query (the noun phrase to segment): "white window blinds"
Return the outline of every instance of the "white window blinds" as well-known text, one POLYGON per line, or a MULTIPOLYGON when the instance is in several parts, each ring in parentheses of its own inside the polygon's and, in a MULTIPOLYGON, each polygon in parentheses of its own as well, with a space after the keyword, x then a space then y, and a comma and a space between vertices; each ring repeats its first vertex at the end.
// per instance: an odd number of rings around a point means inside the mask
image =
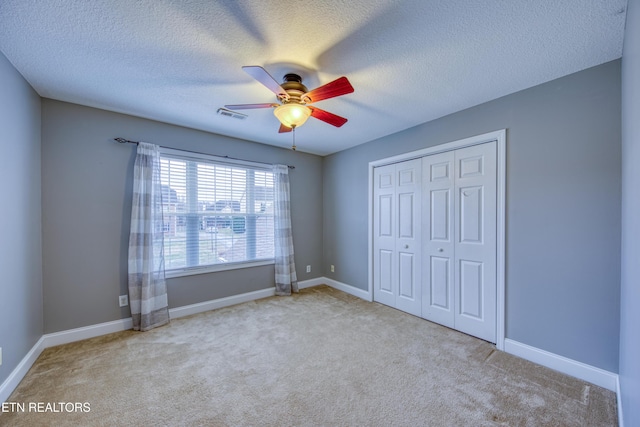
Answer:
POLYGON ((194 159, 163 153, 161 157, 161 176, 163 196, 165 267, 167 271, 204 268, 225 264, 250 262, 274 259, 273 210, 274 190, 273 175, 270 169, 218 162, 207 159, 194 159))

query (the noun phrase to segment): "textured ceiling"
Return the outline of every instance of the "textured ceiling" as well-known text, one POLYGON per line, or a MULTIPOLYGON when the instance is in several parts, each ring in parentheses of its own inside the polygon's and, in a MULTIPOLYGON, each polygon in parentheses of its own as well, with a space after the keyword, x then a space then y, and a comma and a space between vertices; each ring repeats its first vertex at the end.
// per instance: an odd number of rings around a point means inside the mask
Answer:
POLYGON ((217 115, 216 110, 226 104, 275 102, 275 95, 240 69, 244 65, 262 65, 278 82, 286 72, 297 71, 310 90, 346 74, 356 91, 352 94, 319 102, 317 106, 350 120, 339 129, 312 118, 295 132, 299 150, 322 155, 336 152, 559 77, 621 57, 627 0, 409 0, 401 1, 339 0, 310 1, 152 0, 0 0, 0 50, 41 96, 162 121, 281 147, 291 147, 291 134, 278 134, 278 123, 271 110, 243 110, 249 117, 243 121, 217 115))

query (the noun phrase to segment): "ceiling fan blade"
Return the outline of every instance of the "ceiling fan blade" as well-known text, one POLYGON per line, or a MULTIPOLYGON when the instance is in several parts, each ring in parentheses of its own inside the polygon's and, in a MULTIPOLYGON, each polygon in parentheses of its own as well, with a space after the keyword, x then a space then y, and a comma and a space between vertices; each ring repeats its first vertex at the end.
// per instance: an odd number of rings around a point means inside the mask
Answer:
POLYGON ((276 107, 280 104, 270 103, 260 103, 256 104, 245 104, 229 105, 225 105, 224 107, 230 110, 254 109, 265 108, 269 108, 276 107))
POLYGON ((301 97, 308 103, 312 103, 354 92, 354 89, 346 77, 344 76, 308 92, 301 97))
POLYGON ((289 96, 287 93, 280 85, 263 67, 257 66, 243 66, 242 69, 256 80, 262 84, 278 96, 278 98, 288 100, 289 96))
POLYGON ((347 119, 321 109, 315 107, 309 106, 311 110, 311 116, 332 125, 336 127, 340 127, 345 124, 348 120, 347 119))
POLYGON ((292 128, 290 128, 282 124, 280 124, 279 133, 284 133, 293 131, 292 130, 292 128))

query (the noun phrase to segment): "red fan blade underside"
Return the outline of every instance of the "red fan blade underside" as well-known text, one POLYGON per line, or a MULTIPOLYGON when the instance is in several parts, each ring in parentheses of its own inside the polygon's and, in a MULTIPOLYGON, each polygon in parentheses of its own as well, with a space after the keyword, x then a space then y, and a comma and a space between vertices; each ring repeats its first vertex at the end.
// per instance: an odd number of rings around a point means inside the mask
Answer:
POLYGON ((263 67, 257 66, 243 66, 242 69, 256 80, 262 84, 270 90, 280 98, 284 98, 288 100, 289 96, 287 93, 280 85, 263 67))
POLYGON ((302 96, 302 99, 309 99, 308 103, 312 103, 354 92, 354 89, 346 77, 344 76, 308 92, 302 96))
POLYGON ((292 128, 290 128, 282 124, 280 124, 279 133, 284 133, 293 131, 292 130, 292 128))
POLYGON ((311 116, 332 125, 336 127, 340 127, 345 124, 348 120, 345 118, 338 116, 334 114, 318 108, 309 106, 311 110, 311 116))
POLYGON ((260 103, 256 104, 245 104, 229 105, 225 105, 224 107, 231 110, 253 109, 278 107, 277 106, 280 104, 270 103, 260 103))

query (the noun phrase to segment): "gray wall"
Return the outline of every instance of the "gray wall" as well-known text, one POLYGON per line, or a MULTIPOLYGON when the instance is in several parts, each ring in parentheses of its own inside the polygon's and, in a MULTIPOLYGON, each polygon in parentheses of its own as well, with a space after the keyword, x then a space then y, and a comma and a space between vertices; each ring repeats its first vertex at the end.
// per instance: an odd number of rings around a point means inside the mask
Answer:
POLYGON ((640 77, 640 2, 636 0, 629 0, 622 64, 622 151, 623 155, 622 170, 622 273, 621 296, 620 353, 620 368, 619 375, 624 421, 626 426, 640 426, 640 335, 639 331, 640 317, 640 231, 640 77))
POLYGON ((1 385, 43 334, 42 299, 41 234, 40 127, 41 113, 40 97, 0 52, 0 180, 2 187, 0 209, 0 344, 2 348, 3 363, 0 367, 0 383, 1 385))
POLYGON ((325 158, 324 173, 324 264, 326 277, 367 290, 367 252, 368 162, 379 159, 503 128, 507 128, 507 157, 506 334, 508 338, 613 372, 618 372, 620 273, 621 132, 620 117, 621 102, 620 61, 615 61, 519 92, 350 149, 325 158), (329 264, 336 265, 335 275, 330 272, 329 264))
MULTIPOLYGON (((146 141, 163 146, 266 162, 296 165, 296 169, 290 172, 293 228, 299 281, 321 276, 322 249, 322 158, 316 156, 225 137, 134 117, 47 99, 42 100, 42 201, 44 316, 45 334, 130 317, 129 309, 118 307, 118 295, 126 293, 127 246, 131 201, 132 171, 135 149, 133 144, 120 145, 111 140, 115 137, 146 141), (304 267, 309 264, 313 267, 312 274, 306 274, 304 267)), ((273 265, 253 268, 168 279, 169 304, 171 308, 267 288, 275 286, 273 265)))

